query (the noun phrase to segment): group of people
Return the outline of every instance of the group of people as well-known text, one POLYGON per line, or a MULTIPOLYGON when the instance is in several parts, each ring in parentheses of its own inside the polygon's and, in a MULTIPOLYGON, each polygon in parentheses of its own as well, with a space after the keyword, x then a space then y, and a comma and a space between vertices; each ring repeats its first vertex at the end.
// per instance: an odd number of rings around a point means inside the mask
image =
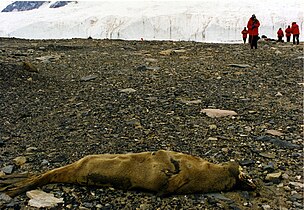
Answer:
MULTIPOLYGON (((259 21, 254 14, 253 14, 251 18, 249 20, 247 24, 247 29, 245 26, 242 32, 242 35, 244 43, 246 43, 247 37, 248 34, 249 36, 249 42, 252 50, 253 48, 257 49, 257 44, 259 37, 259 33, 258 29, 260 25, 260 23, 259 21)), ((299 34, 300 36, 299 26, 295 23, 297 22, 293 22, 291 27, 289 26, 286 28, 285 33, 287 42, 290 42, 291 33, 293 36, 293 44, 299 44, 299 34)), ((284 33, 281 27, 278 31, 277 33, 279 42, 283 42, 284 33)))
MULTIPOLYGON (((285 30, 286 40, 288 42, 290 42, 291 34, 293 35, 293 44, 299 44, 299 37, 300 33, 298 24, 295 22, 293 22, 291 28, 289 24, 288 26, 285 30)), ((278 32, 277 30, 278 40, 279 42, 283 42, 284 33, 282 29, 283 28, 279 28, 278 32)))

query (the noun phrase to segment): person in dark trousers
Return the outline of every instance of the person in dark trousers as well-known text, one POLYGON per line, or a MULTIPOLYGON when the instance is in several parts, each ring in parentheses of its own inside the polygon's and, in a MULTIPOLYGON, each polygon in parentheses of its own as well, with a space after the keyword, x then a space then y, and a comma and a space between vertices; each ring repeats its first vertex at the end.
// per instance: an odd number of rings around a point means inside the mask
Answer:
POLYGON ((259 32, 258 34, 258 29, 260 25, 260 23, 254 14, 253 14, 251 18, 249 20, 247 24, 248 31, 249 35, 249 39, 251 48, 252 50, 254 46, 255 49, 257 49, 257 44, 259 37, 258 38, 259 32))
POLYGON ((295 23, 297 22, 293 22, 292 24, 291 31, 293 35, 293 44, 297 44, 298 46, 299 42, 299 36, 300 34, 299 30, 299 26, 295 23))
POLYGON ((246 42, 248 31, 245 26, 242 32, 241 31, 242 35, 242 37, 245 45, 246 42))
POLYGON ((284 33, 282 29, 283 28, 279 28, 278 32, 277 30, 278 42, 283 42, 284 33))
POLYGON ((291 33, 291 29, 289 24, 288 26, 285 30, 286 40, 288 42, 290 42, 291 33))

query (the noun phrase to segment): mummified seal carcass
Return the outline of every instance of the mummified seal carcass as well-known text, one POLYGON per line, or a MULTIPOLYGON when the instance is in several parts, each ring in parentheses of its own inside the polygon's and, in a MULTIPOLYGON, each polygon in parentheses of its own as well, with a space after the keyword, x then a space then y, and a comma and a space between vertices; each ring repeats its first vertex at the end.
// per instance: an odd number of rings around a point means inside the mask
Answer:
POLYGON ((111 186, 123 189, 130 190, 141 189, 155 192, 160 195, 179 194, 201 193, 221 191, 228 191, 237 188, 255 189, 255 185, 250 178, 241 172, 239 165, 235 162, 230 162, 219 164, 214 164, 200 158, 185 154, 171 151, 160 150, 156 152, 149 152, 122 154, 111 154, 89 155, 71 164, 55 169, 48 171, 44 174, 33 176, 22 181, 4 186, 2 186, 2 191, 12 197, 32 189, 51 183, 73 183, 82 185, 99 186, 111 186))

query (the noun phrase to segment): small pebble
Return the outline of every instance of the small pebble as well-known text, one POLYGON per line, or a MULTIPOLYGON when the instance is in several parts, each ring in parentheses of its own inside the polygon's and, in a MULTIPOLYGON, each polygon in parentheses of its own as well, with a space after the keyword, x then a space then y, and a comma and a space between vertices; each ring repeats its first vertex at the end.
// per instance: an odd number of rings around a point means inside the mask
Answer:
POLYGON ((265 204, 263 205, 262 206, 263 210, 266 210, 271 209, 270 205, 265 204))

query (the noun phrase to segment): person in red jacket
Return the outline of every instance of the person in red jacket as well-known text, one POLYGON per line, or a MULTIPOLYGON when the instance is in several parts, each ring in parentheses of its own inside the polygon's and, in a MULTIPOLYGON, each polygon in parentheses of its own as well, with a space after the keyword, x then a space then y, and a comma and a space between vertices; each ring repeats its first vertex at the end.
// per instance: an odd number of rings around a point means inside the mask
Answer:
POLYGON ((295 23, 297 22, 293 22, 292 24, 291 31, 293 35, 293 44, 296 44, 296 39, 297 41, 297 46, 299 43, 299 36, 300 32, 299 31, 299 26, 295 23))
POLYGON ((284 33, 282 29, 283 28, 279 28, 279 30, 277 32, 278 38, 278 42, 283 42, 284 33))
POLYGON ((260 23, 257 19, 255 15, 253 14, 251 18, 249 20, 247 24, 248 31, 249 35, 249 40, 251 47, 252 50, 254 46, 255 48, 256 50, 257 48, 257 43, 259 36, 258 38, 259 32, 258 34, 258 29, 260 25, 260 23))
POLYGON ((290 42, 291 33, 291 29, 289 24, 285 31, 286 39, 287 42, 290 42))
POLYGON ((246 41, 248 32, 245 26, 242 32, 241 31, 242 35, 242 37, 245 45, 246 41))

